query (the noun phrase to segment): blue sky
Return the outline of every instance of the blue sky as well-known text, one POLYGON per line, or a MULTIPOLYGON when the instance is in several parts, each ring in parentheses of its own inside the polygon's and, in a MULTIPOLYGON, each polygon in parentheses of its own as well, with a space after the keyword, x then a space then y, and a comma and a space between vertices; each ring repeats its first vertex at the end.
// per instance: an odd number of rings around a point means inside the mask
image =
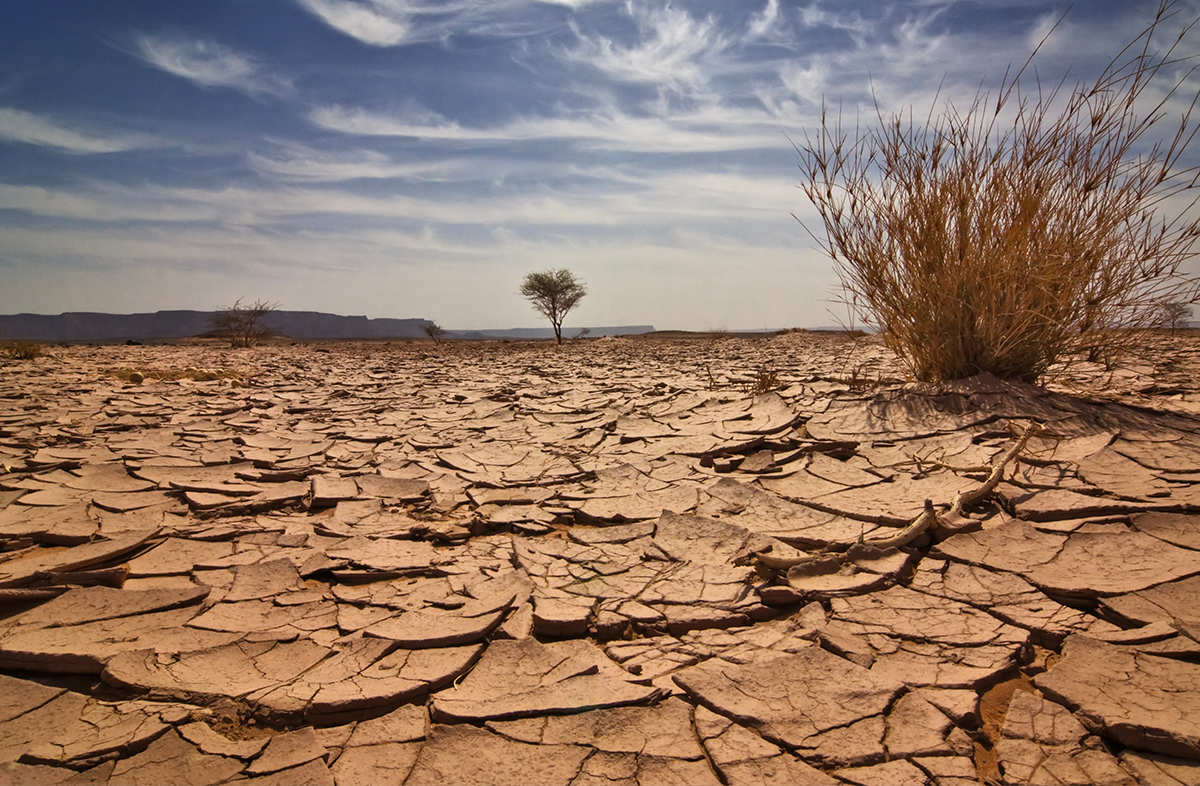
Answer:
MULTIPOLYGON (((653 324, 661 329, 768 328, 830 324, 837 276, 793 216, 814 217, 797 186, 797 158, 790 142, 817 127, 822 97, 849 116, 873 117, 872 86, 883 110, 927 110, 940 83, 942 98, 964 100, 999 81, 1009 63, 1023 61, 1068 3, 1035 0, 662 2, 658 0, 105 0, 19 0, 6 6, 0 46, 0 312, 209 310, 240 298, 274 300, 281 308, 384 317, 424 317, 453 329, 540 326, 540 318, 516 292, 524 272, 562 266, 577 272, 590 291, 567 325, 653 324)), ((1078 1, 1036 61, 1048 78, 1092 76, 1152 17, 1153 0, 1078 1)))

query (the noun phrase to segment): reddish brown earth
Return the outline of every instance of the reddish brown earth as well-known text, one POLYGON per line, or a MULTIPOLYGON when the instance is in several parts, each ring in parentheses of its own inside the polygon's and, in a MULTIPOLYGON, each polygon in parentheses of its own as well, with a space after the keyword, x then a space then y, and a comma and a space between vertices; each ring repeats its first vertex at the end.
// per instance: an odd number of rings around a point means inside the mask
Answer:
POLYGON ((215 346, 56 348, 37 361, 0 361, 0 783, 559 784, 1199 784, 1200 774, 1200 345, 1192 335, 1158 336, 1121 368, 1076 364, 1046 389, 981 377, 939 386, 902 384, 903 370, 873 339, 798 332, 772 338, 604 339, 567 343, 273 345, 235 352, 215 346), (1040 424, 988 493, 953 512, 986 478, 1034 424, 1040 424))

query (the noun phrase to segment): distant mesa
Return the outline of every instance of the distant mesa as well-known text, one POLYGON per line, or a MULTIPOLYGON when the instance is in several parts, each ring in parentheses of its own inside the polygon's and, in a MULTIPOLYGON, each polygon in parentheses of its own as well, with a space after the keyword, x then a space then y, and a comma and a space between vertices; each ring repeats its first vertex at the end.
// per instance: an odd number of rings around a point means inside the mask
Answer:
MULTIPOLYGON (((93 312, 72 312, 56 315, 19 314, 15 315, 0 315, 0 336, 9 340, 68 341, 138 341, 180 339, 204 335, 212 331, 212 311, 173 310, 134 314, 113 314, 93 312)), ((343 316, 318 312, 290 311, 274 311, 267 316, 266 323, 276 334, 296 339, 415 338, 424 336, 420 329, 429 321, 422 319, 369 319, 364 316, 343 316)))
MULTIPOLYGON (((55 315, 26 314, 0 315, 0 339, 8 340, 109 342, 170 340, 202 336, 212 331, 212 311, 173 310, 134 314, 113 314, 94 312, 71 312, 55 315)), ((335 339, 425 339, 422 328, 430 322, 426 319, 369 318, 365 316, 346 316, 310 311, 274 311, 266 317, 267 324, 277 335, 300 340, 335 339)), ((507 339, 512 340, 553 338, 551 328, 520 328, 504 330, 447 331, 446 337, 456 339, 507 339)), ((588 336, 641 334, 654 331, 653 326, 589 327, 588 336)), ((564 335, 575 336, 582 328, 564 329, 564 335)))

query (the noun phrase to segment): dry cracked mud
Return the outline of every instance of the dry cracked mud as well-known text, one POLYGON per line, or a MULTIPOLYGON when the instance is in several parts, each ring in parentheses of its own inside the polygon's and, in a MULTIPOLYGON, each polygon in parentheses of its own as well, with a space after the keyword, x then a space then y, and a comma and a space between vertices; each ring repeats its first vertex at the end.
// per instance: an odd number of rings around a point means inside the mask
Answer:
POLYGON ((553 344, 280 343, 234 352, 211 345, 60 347, 34 362, 0 361, 0 783, 559 784, 1200 784, 1200 337, 1159 335, 1125 368, 1076 363, 1043 388, 980 377, 937 386, 902 383, 903 370, 874 339, 799 332, 768 338, 619 338, 553 344))

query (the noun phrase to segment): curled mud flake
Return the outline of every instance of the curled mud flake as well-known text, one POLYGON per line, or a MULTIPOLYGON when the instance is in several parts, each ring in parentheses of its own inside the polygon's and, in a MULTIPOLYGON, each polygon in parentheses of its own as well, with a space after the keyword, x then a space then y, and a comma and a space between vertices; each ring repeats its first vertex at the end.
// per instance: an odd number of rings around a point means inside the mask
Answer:
POLYGON ((1085 724, 1101 735, 1139 751, 1196 759, 1200 759, 1200 704, 1192 687, 1200 677, 1200 666, 1190 662, 1140 654, 1133 650, 1095 641, 1082 636, 1073 636, 1065 642, 1062 660, 1048 671, 1035 677, 1035 684, 1048 696, 1075 710, 1085 724))

